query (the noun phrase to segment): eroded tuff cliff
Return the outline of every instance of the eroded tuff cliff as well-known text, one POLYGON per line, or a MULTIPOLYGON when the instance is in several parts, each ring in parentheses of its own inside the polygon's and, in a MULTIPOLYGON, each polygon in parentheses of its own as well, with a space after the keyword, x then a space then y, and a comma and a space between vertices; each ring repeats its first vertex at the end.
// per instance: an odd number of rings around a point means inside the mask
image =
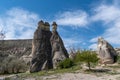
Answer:
MULTIPOLYGON (((23 40, 1 40, 0 43, 0 53, 1 54, 5 54, 9 56, 9 55, 13 55, 19 58, 20 58, 25 55, 26 55, 26 56, 30 54, 32 50, 32 39, 25 39, 23 40)), ((2 56, 1 55, 0 56, 1 58, 2 56)))

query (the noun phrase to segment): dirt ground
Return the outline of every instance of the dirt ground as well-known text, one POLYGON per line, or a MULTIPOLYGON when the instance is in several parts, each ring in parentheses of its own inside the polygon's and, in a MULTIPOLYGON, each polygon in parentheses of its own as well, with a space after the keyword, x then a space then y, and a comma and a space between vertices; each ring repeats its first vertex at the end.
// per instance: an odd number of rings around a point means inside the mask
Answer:
POLYGON ((56 74, 48 76, 44 76, 43 75, 42 80, 120 80, 120 68, 118 67, 110 66, 112 67, 107 68, 109 67, 105 68, 107 67, 95 67, 97 68, 93 69, 93 72, 87 72, 81 71, 79 70, 73 73, 70 73, 56 74))
POLYGON ((79 73, 66 73, 64 74, 59 74, 55 75, 45 76, 41 79, 46 80, 120 80, 120 74, 114 75, 106 75, 108 74, 99 76, 91 74, 79 73))

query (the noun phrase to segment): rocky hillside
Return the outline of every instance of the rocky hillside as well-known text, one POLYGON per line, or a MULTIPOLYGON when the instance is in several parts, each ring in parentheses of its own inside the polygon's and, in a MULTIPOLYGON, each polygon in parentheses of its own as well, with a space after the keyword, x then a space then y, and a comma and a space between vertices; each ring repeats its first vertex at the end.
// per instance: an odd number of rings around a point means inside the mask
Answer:
MULTIPOLYGON (((15 54, 20 56, 25 55, 29 55, 31 53, 32 49, 32 39, 22 39, 24 40, 20 39, 22 40, 3 40, 5 41, 0 40, 0 53, 4 53, 2 52, 9 54, 15 54)), ((120 56, 120 48, 115 48, 115 49, 120 56)))
POLYGON ((15 55, 19 57, 23 56, 24 55, 29 55, 31 53, 32 45, 32 39, 28 39, 24 40, 8 40, 0 41, 0 53, 2 53, 10 55, 15 55))

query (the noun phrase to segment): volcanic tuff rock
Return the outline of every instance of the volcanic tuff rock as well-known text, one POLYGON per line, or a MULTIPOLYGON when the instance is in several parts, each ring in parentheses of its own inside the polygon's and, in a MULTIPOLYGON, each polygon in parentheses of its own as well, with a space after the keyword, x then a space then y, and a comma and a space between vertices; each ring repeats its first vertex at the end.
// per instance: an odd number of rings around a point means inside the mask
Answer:
POLYGON ((97 49, 98 47, 97 51, 98 49, 98 53, 100 60, 100 62, 103 64, 111 64, 115 62, 116 62, 116 58, 117 56, 116 52, 112 46, 105 40, 101 37, 99 38, 98 39, 98 45, 97 49))
POLYGON ((52 31, 52 35, 50 41, 51 41, 52 51, 52 55, 53 59, 52 57, 53 64, 53 67, 56 68, 59 62, 69 57, 69 56, 66 49, 65 48, 62 40, 57 31, 57 25, 54 21, 52 25, 53 26, 52 31))
POLYGON ((37 72, 44 69, 50 69, 54 66, 52 66, 52 61, 51 50, 52 50, 50 42, 50 38, 52 34, 50 31, 50 26, 48 22, 45 22, 45 23, 42 21, 41 20, 38 24, 38 27, 34 34, 34 37, 32 43, 32 55, 31 53, 32 58, 30 68, 30 72, 37 72))
POLYGON ((115 48, 115 50, 118 56, 120 56, 120 48, 115 48))
POLYGON ((29 64, 30 60, 30 56, 28 60, 28 57, 30 55, 32 47, 31 45, 32 41, 32 39, 26 39, 22 40, 0 40, 0 59, 1 65, 3 61, 5 61, 10 58, 12 59, 17 58, 18 62, 19 60, 21 61, 25 60, 23 61, 27 64, 29 64), (24 56, 24 60, 23 58, 24 56))
POLYGON ((3 40, 1 41, 0 39, 0 52, 3 53, 7 54, 8 55, 14 55, 18 57, 19 58, 23 56, 24 55, 28 56, 31 52, 31 47, 32 49, 31 45, 32 39, 27 39, 25 40, 3 40))

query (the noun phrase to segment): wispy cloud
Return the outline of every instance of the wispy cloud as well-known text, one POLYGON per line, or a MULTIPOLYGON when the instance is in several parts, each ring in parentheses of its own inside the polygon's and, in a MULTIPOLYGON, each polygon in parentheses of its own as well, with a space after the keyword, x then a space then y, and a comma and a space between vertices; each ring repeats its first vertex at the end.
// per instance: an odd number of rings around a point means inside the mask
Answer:
POLYGON ((66 11, 62 13, 58 14, 55 20, 59 25, 68 26, 82 27, 86 26, 88 23, 88 14, 86 12, 79 10, 75 10, 77 11, 66 11))
POLYGON ((95 14, 92 18, 93 21, 103 21, 104 23, 108 23, 112 22, 120 17, 120 9, 117 7, 113 5, 100 5, 100 6, 94 9, 95 13, 95 14))
POLYGON ((6 38, 4 39, 25 39, 32 38, 34 30, 36 29, 36 25, 39 19, 39 16, 36 14, 32 12, 30 12, 26 10, 19 8, 13 8, 7 11, 6 12, 4 15, 0 15, 0 22, 1 26, 0 24, 1 30, 2 28, 5 32, 6 38))
POLYGON ((73 38, 63 38, 64 42, 66 47, 71 47, 79 45, 82 41, 81 41, 78 39, 76 39, 72 37, 73 38))
POLYGON ((87 48, 95 50, 97 49, 97 43, 94 43, 92 44, 87 48))
MULTIPOLYGON (((117 6, 113 4, 109 5, 105 4, 103 5, 98 6, 100 7, 95 8, 95 13, 92 17, 93 22, 100 21, 102 21, 104 25, 105 29, 105 32, 102 34, 98 36, 100 36, 104 37, 107 41, 114 45, 119 45, 120 47, 120 34, 119 36, 120 32, 120 8, 117 6)), ((97 37, 94 38, 89 41, 93 42, 92 41, 94 42, 98 40, 96 40, 97 37)), ((89 46, 91 46, 95 45, 93 44, 91 45, 89 46)))

